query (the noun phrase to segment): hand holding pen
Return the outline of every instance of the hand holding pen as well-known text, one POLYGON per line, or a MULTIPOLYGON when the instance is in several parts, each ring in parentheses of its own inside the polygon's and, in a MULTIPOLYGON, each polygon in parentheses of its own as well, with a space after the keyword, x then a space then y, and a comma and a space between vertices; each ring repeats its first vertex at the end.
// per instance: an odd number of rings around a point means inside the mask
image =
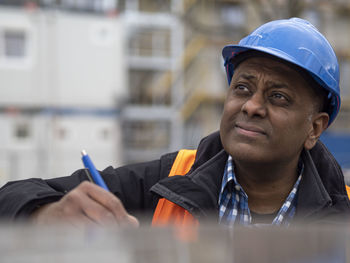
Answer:
POLYGON ((109 191, 101 176, 96 169, 88 155, 84 151, 82 152, 84 165, 88 168, 95 183, 84 181, 66 194, 58 201, 45 205, 33 212, 31 218, 33 222, 39 224, 61 223, 68 224, 72 224, 76 226, 80 226, 86 224, 97 224, 101 225, 112 224, 116 224, 122 226, 129 226, 136 227, 140 224, 137 219, 129 214, 125 209, 121 201, 113 194, 109 191))

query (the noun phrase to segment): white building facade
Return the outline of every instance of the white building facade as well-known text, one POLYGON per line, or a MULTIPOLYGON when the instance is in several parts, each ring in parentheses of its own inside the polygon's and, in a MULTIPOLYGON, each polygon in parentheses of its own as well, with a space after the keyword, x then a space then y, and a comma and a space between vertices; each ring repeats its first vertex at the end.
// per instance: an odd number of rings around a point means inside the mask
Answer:
POLYGON ((121 142, 119 115, 120 111, 119 107, 127 94, 123 47, 124 42, 122 21, 116 16, 97 16, 93 14, 75 14, 63 11, 38 9, 34 10, 27 10, 16 8, 0 8, 0 164, 0 186, 7 181, 31 177, 39 177, 48 178, 68 175, 82 166, 79 153, 83 148, 88 152, 98 168, 102 169, 109 165, 119 165, 123 162, 121 153, 117 150, 121 142))

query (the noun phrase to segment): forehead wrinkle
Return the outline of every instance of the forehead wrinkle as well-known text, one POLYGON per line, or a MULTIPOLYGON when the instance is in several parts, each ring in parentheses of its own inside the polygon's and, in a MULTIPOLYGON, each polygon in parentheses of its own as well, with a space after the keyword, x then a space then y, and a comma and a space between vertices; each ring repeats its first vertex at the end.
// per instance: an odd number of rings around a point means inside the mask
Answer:
POLYGON ((299 73, 294 69, 292 68, 288 65, 275 60, 270 58, 262 58, 256 57, 258 58, 250 58, 245 61, 242 62, 241 65, 245 64, 248 65, 253 65, 258 66, 260 72, 260 70, 272 71, 277 73, 284 74, 290 72, 294 72, 299 73))
MULTIPOLYGON (((267 85, 267 87, 273 88, 277 88, 281 89, 283 88, 288 89, 290 85, 285 81, 277 79, 269 79, 270 76, 268 74, 267 78, 269 78, 265 81, 264 81, 267 85)), ((237 79, 238 80, 242 78, 249 81, 258 79, 258 75, 262 74, 262 72, 257 71, 256 73, 254 70, 254 73, 244 72, 240 74, 238 72, 237 79)))
POLYGON ((271 59, 265 58, 250 58, 241 63, 237 68, 234 75, 233 77, 237 80, 241 78, 248 80, 254 80, 259 78, 259 76, 263 76, 268 79, 265 81, 269 86, 279 88, 284 88, 289 89, 293 87, 290 82, 291 80, 291 76, 295 76, 292 78, 298 78, 304 80, 300 73, 286 65, 282 64, 271 59), (289 76, 286 79, 285 76, 289 76))
POLYGON ((271 88, 282 89, 290 89, 290 85, 289 85, 283 81, 275 80, 267 80, 266 82, 267 86, 271 88))
POLYGON ((237 74, 236 77, 238 79, 242 78, 248 80, 250 80, 257 79, 256 75, 255 75, 251 73, 243 72, 244 73, 237 74))
POLYGON ((249 80, 258 78, 255 76, 255 75, 247 73, 244 73, 240 76, 242 77, 249 80))
POLYGON ((252 75, 261 73, 265 72, 266 73, 270 73, 271 71, 278 74, 279 75, 284 76, 282 75, 296 74, 301 76, 299 72, 292 68, 288 65, 277 61, 270 58, 252 57, 253 58, 248 58, 248 59, 241 62, 238 66, 235 71, 240 71, 238 70, 242 67, 249 71, 253 70, 253 73, 248 72, 248 74, 252 74, 252 75))
POLYGON ((298 81, 296 80, 300 80, 299 84, 302 85, 304 82, 305 86, 303 85, 307 92, 313 96, 312 89, 308 83, 302 75, 296 70, 288 65, 272 59, 270 58, 253 57, 245 60, 240 63, 237 67, 234 73, 233 80, 238 81, 241 76, 245 79, 249 81, 255 81, 261 76, 267 77, 267 80, 272 81, 267 86, 273 87, 273 86, 287 89, 296 92, 300 89, 294 85, 298 81))

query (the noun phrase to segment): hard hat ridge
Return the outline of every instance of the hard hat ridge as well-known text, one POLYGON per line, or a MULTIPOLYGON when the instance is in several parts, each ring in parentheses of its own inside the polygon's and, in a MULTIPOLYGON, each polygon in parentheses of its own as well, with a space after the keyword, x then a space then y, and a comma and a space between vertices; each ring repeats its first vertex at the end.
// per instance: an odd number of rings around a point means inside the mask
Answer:
POLYGON ((306 71, 319 85, 329 93, 330 103, 327 111, 330 117, 329 124, 331 124, 339 111, 340 105, 339 72, 339 68, 337 59, 332 47, 324 36, 308 21, 298 18, 272 21, 262 25, 240 41, 238 45, 229 45, 225 47, 222 52, 225 62, 225 66, 229 84, 235 69, 235 60, 239 54, 247 52, 256 51, 268 54, 281 60, 295 65, 306 71))

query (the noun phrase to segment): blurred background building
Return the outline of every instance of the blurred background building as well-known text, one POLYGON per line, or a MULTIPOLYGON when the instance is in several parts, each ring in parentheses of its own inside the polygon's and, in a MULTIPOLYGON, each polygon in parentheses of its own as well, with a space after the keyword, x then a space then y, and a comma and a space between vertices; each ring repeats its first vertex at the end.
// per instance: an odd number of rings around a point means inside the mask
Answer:
POLYGON ((348 31, 350 24, 350 2, 346 0, 191 0, 91 0, 0 0, 0 186, 7 181, 31 177, 47 178, 67 175, 81 167, 80 154, 81 149, 86 149, 100 170, 111 164, 115 166, 154 159, 164 153, 182 148, 195 148, 202 137, 218 129, 227 86, 221 53, 222 47, 228 44, 235 43, 259 25, 270 20, 298 16, 309 20, 327 37, 335 49, 339 59, 341 72, 342 108, 337 120, 322 138, 341 164, 346 176, 350 176, 350 35, 348 31))

